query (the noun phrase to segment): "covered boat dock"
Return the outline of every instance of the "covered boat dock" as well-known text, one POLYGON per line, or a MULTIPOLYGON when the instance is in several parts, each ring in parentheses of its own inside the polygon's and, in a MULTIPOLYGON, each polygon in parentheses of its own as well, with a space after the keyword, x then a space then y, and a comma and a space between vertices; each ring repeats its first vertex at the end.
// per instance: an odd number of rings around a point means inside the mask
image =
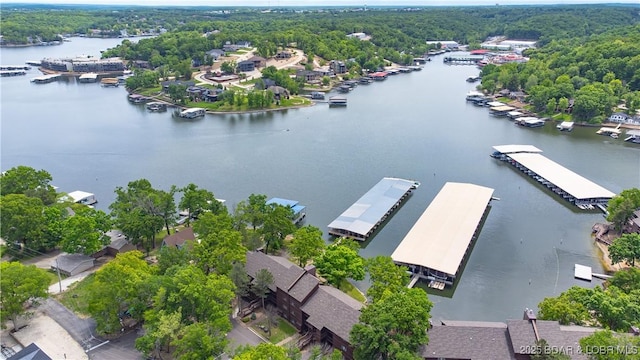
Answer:
MULTIPOLYGON (((461 270, 464 259, 468 256, 471 248, 479 233, 482 220, 489 208, 494 189, 473 184, 448 182, 443 187, 392 254, 392 259, 396 264, 408 267, 414 279, 421 278, 436 284, 435 288, 442 290, 445 285, 453 285, 461 270)), ((416 280, 411 281, 414 285, 416 280)))
POLYGON ((296 224, 300 222, 305 219, 306 215, 305 206, 300 204, 299 205, 299 201, 280 198, 271 198, 266 202, 267 206, 272 204, 281 206, 288 207, 292 210, 293 215, 292 222, 296 224))
POLYGON ((328 233, 332 235, 351 238, 356 240, 363 241, 367 240, 377 228, 393 211, 399 207, 401 203, 413 190, 417 188, 420 184, 416 181, 397 178, 386 177, 381 180, 337 218, 328 225, 328 233))
POLYGON ((541 154, 542 150, 530 145, 504 145, 492 147, 495 151, 491 156, 508 163, 535 180, 566 200, 574 204, 585 211, 587 209, 592 210, 596 205, 605 204, 616 194, 610 191, 553 161, 547 158, 541 154))

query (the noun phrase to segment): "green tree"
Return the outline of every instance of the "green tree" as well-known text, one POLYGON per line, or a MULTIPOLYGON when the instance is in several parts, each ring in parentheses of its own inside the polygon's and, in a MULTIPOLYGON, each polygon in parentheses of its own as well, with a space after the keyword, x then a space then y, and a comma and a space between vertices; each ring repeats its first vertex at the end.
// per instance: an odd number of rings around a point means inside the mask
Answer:
POLYGON ((403 266, 397 266, 389 256, 377 256, 366 260, 365 267, 370 276, 370 281, 371 285, 367 291, 367 295, 375 302, 383 297, 387 292, 394 293, 406 287, 409 282, 409 276, 407 272, 407 268, 403 266))
POLYGON ((133 251, 122 254, 118 254, 115 259, 105 265, 95 273, 95 277, 87 300, 89 313, 96 320, 98 333, 113 333, 121 330, 120 317, 121 313, 128 311, 135 319, 141 319, 148 300, 142 290, 153 274, 153 268, 142 258, 142 254, 138 251, 133 251))
POLYGON ((155 196, 154 202, 157 204, 157 208, 159 212, 159 216, 163 219, 167 235, 171 235, 169 226, 173 224, 177 217, 177 211, 175 201, 175 195, 178 190, 175 185, 172 185, 169 191, 157 190, 155 196))
POLYGON ((268 253, 269 249, 278 250, 282 247, 285 237, 295 231, 295 226, 292 221, 293 215, 293 210, 289 207, 272 204, 267 206, 267 210, 261 230, 265 244, 265 253, 268 253))
POLYGON ((249 289, 250 280, 246 272, 244 265, 240 262, 234 263, 230 272, 229 276, 235 287, 236 302, 238 307, 239 312, 242 312, 242 297, 248 295, 249 289))
POLYGON ((190 360, 217 359, 223 352, 228 342, 224 333, 213 329, 209 325, 201 323, 194 323, 182 328, 178 337, 172 343, 176 346, 174 354, 177 360, 190 360))
POLYGON ((40 299, 48 297, 48 289, 50 281, 48 276, 44 270, 37 268, 33 265, 26 266, 18 262, 3 262, 0 263, 0 294, 2 295, 0 299, 0 317, 3 320, 2 327, 5 328, 4 320, 11 320, 15 330, 20 329, 17 320, 22 316, 32 314, 27 309, 33 306, 37 306, 40 299))
POLYGON ((0 227, 2 238, 11 244, 19 244, 23 246, 37 250, 45 250, 40 242, 42 229, 45 222, 43 211, 44 205, 40 198, 30 197, 23 194, 9 194, 1 197, 0 206, 0 227))
POLYGON ((260 297, 262 301, 262 308, 266 310, 264 301, 268 296, 270 292, 270 287, 274 281, 273 275, 266 269, 260 269, 255 275, 254 282, 252 287, 252 291, 256 296, 260 297))
POLYGON ((247 249, 242 245, 242 237, 240 233, 234 230, 222 230, 222 231, 208 235, 204 237, 200 237, 199 241, 194 245, 193 256, 198 264, 206 273, 210 273, 214 270, 219 274, 228 275, 234 263, 239 262, 243 263, 246 259, 246 253, 247 249))
POLYGON ((88 255, 94 254, 109 243, 111 238, 105 233, 111 229, 110 222, 107 215, 103 211, 91 209, 84 214, 77 213, 76 215, 69 217, 63 222, 62 239, 60 245, 62 250, 69 253, 78 253, 88 255))
POLYGON ((622 190, 622 192, 611 199, 608 204, 608 211, 607 220, 613 223, 615 228, 620 231, 631 217, 636 209, 640 208, 640 189, 636 188, 622 190))
POLYGON ((233 357, 233 360, 289 360, 285 348, 269 343, 262 343, 254 347, 247 347, 240 350, 238 354, 233 357))
POLYGON ((582 325, 590 319, 589 309, 585 305, 591 296, 591 290, 577 287, 572 287, 557 297, 551 297, 545 298, 542 302, 538 304, 539 310, 538 317, 543 320, 555 320, 564 326, 572 323, 578 325, 582 325))
POLYGON ((226 61, 221 64, 220 68, 223 73, 229 74, 233 74, 236 72, 237 66, 236 62, 234 61, 226 61))
POLYGON ((196 184, 191 183, 181 189, 183 195, 179 203, 180 209, 187 212, 186 226, 189 226, 191 218, 197 218, 204 212, 209 211, 215 214, 219 214, 225 211, 224 205, 218 201, 213 193, 205 189, 201 189, 196 184))
POLYGON ((640 346, 640 338, 625 334, 617 334, 609 330, 595 331, 592 335, 581 338, 579 342, 583 354, 588 354, 589 360, 636 360, 640 359, 640 355, 637 351, 640 346))
POLYGON ((554 114, 557 106, 557 103, 555 98, 552 98, 548 100, 546 107, 546 112, 549 114, 554 114))
POLYGON ((633 267, 619 270, 614 273, 612 278, 607 280, 607 286, 614 286, 618 288, 622 291, 628 294, 635 290, 640 290, 640 269, 633 267))
POLYGON ((136 340, 136 348, 146 354, 155 354, 157 357, 163 346, 166 346, 166 352, 170 352, 170 348, 172 341, 176 339, 181 326, 181 313, 179 310, 172 313, 168 313, 163 310, 157 312, 152 309, 145 312, 145 334, 136 340))
POLYGON ((56 191, 50 183, 53 177, 45 170, 39 170, 26 166, 16 166, 0 174, 0 195, 17 194, 23 194, 27 196, 40 198, 45 205, 49 205, 55 202, 56 198, 56 191))
POLYGON ((266 203, 267 199, 266 195, 258 194, 251 194, 247 200, 244 200, 239 203, 236 208, 235 215, 239 220, 239 222, 243 222, 252 226, 254 230, 263 224, 267 211, 267 207, 266 203))
POLYGON ((316 258, 314 262, 321 275, 331 284, 338 287, 345 279, 350 278, 356 280, 360 280, 364 279, 365 270, 364 267, 364 260, 359 256, 357 251, 351 248, 347 245, 339 244, 333 244, 328 246, 323 254, 316 258))
POLYGON ((419 348, 428 342, 427 332, 432 305, 423 289, 418 288, 408 289, 404 287, 401 291, 385 296, 364 308, 361 313, 359 323, 355 324, 350 333, 350 341, 354 346, 354 359, 359 360, 382 359, 420 359, 418 352, 419 348))
POLYGON ((538 341, 536 341, 534 353, 530 356, 531 360, 570 360, 571 357, 563 353, 558 352, 556 349, 551 347, 545 339, 541 339, 538 341))
POLYGON ((569 105, 569 101, 567 98, 563 97, 558 100, 558 110, 564 113, 568 109, 569 105))
POLYGON ((168 87, 167 92, 171 100, 175 103, 177 103, 184 104, 187 97, 187 91, 186 93, 187 88, 186 85, 184 85, 170 84, 168 87))
POLYGON ((636 233, 622 234, 619 238, 615 239, 608 249, 609 251, 609 257, 613 263, 618 263, 622 261, 633 267, 635 266, 635 260, 640 258, 640 234, 636 233))
POLYGON ((289 247, 292 256, 298 259, 298 262, 301 267, 305 266, 309 260, 313 259, 320 255, 325 247, 325 244, 323 239, 321 230, 311 225, 307 225, 297 230, 289 247))

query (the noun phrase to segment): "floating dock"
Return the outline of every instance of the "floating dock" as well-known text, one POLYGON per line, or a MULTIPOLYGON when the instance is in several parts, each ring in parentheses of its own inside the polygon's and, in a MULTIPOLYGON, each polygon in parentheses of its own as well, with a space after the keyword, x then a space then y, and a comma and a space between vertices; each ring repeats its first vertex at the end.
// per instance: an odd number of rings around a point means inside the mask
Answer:
POLYGON ((24 70, 0 70, 0 76, 3 77, 19 76, 26 75, 27 72, 24 70))
POLYGON ((442 290, 447 285, 453 285, 461 270, 464 260, 469 254, 473 244, 479 233, 482 220, 488 211, 490 203, 493 198, 494 189, 472 184, 447 182, 395 250, 391 256, 396 264, 408 267, 414 278, 418 277, 429 281, 430 287, 442 290))
POLYGON ((20 65, 0 65, 0 70, 4 71, 23 70, 30 70, 31 68, 30 66, 20 65))
POLYGON ((502 145, 492 147, 495 151, 491 156, 497 159, 507 162, 522 172, 581 209, 592 209, 599 204, 606 204, 615 194, 610 191, 551 160, 542 155, 542 151, 534 146, 530 145, 502 145))
POLYGON ((367 240, 377 228, 393 211, 399 207, 402 202, 413 190, 420 185, 417 181, 389 177, 385 177, 373 187, 337 218, 328 225, 328 233, 335 236, 346 237, 361 241, 367 240))
POLYGON ((276 205, 288 207, 293 211, 293 216, 292 221, 295 225, 302 221, 306 217, 305 206, 300 204, 299 205, 299 201, 280 198, 272 198, 267 201, 266 204, 269 205, 273 204, 276 205))
POLYGON ((330 97, 328 102, 330 107, 342 107, 347 106, 347 98, 340 96, 332 96, 334 97, 330 97))
POLYGON ((60 74, 48 74, 50 75, 45 75, 41 76, 31 79, 31 83, 32 82, 37 84, 48 83, 58 80, 61 76, 60 74))

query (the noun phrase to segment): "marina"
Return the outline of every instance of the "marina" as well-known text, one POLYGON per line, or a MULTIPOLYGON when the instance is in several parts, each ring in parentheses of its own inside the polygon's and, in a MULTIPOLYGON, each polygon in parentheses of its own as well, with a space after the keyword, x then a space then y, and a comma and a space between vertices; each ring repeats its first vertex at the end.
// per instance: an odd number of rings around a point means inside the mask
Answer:
POLYGON ((337 218, 328 225, 328 234, 340 237, 346 237, 361 241, 366 241, 391 213, 397 209, 400 205, 420 184, 416 181, 397 178, 386 177, 381 180, 337 218))
POLYGON ((429 281, 429 287, 441 290, 447 285, 452 286, 460 274, 464 259, 468 257, 481 228, 480 224, 490 208, 490 203, 493 198, 494 189, 469 183, 446 182, 443 187, 397 247, 391 256, 396 264, 408 267, 413 278, 429 281))
POLYGON ((615 194, 610 191, 551 160, 542 155, 542 150, 530 145, 504 145, 492 147, 496 151, 490 156, 508 163, 564 199, 584 210, 593 210, 597 204, 606 204, 615 194))

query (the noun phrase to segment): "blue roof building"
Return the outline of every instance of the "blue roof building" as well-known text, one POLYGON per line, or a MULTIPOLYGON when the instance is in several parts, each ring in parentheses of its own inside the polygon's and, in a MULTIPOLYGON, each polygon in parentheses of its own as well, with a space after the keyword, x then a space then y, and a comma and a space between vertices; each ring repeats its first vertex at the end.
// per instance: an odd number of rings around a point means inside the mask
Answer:
POLYGON ((265 203, 268 205, 273 204, 288 207, 292 209, 294 214, 293 221, 296 224, 302 221, 306 217, 306 213, 305 211, 306 207, 304 205, 300 205, 298 201, 280 198, 272 198, 265 203))

